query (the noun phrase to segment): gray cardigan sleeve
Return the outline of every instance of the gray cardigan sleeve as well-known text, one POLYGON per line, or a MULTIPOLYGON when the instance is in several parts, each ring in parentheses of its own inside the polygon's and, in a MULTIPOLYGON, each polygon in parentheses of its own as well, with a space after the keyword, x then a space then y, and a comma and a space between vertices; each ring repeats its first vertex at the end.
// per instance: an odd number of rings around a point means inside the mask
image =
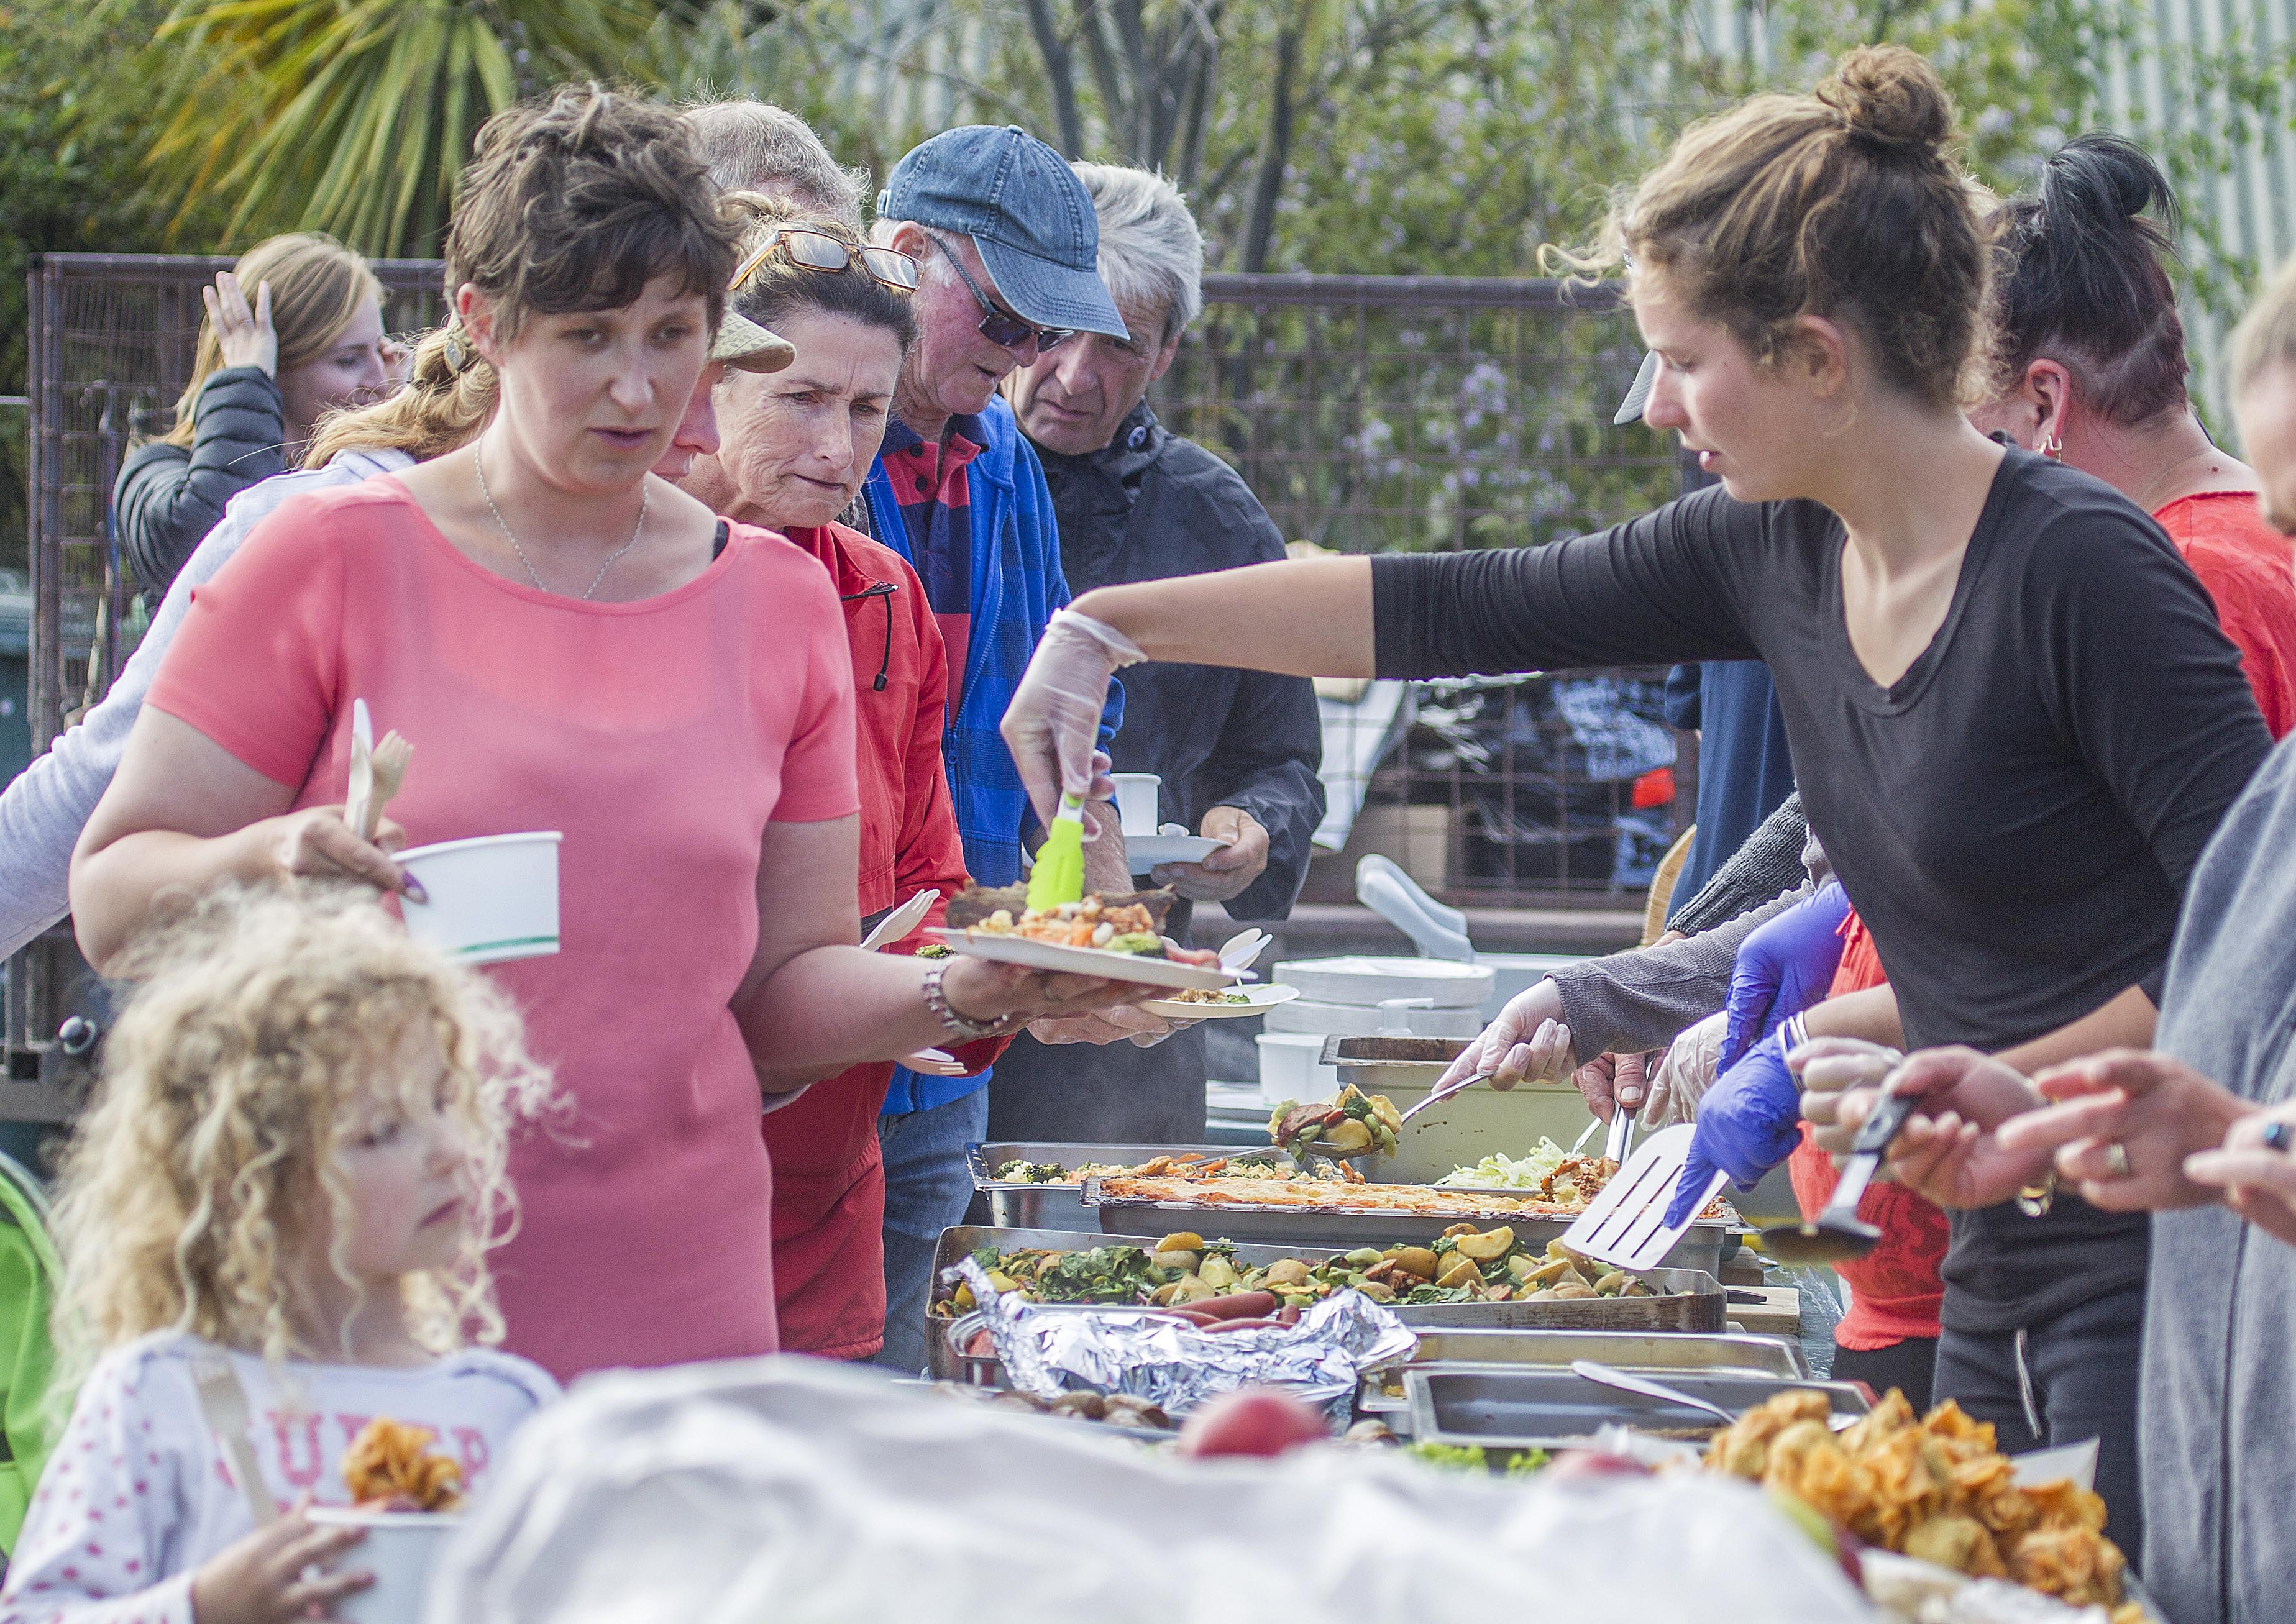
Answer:
POLYGON ((1738 947, 1753 929, 1809 896, 1814 888, 1806 882, 1711 929, 1675 942, 1615 954, 1553 972, 1570 1032, 1572 1054, 1582 1062, 1602 1053, 1642 1053, 1664 1047, 1682 1031, 1724 1005, 1738 947))
POLYGON ((1675 911, 1669 928, 1692 937, 1741 915, 1800 883, 1806 873, 1804 858, 1808 826, 1799 792, 1790 794, 1693 897, 1689 902, 1675 911))

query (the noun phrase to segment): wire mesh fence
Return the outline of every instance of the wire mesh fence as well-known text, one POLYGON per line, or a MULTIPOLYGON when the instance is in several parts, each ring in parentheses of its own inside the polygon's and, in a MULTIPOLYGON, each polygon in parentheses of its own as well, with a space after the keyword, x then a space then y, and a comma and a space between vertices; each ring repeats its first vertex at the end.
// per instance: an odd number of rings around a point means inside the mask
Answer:
MULTIPOLYGON (((1640 353, 1613 292, 1547 282, 1472 279, 1211 275, 1205 282, 1206 310, 1154 397, 1169 426, 1217 449, 1240 470, 1288 537, 1342 552, 1529 545, 1601 527, 1675 496, 1684 473, 1660 435, 1610 422, 1640 353)), ((1335 687, 1324 703, 1336 812, 1321 836, 1337 855, 1317 864, 1309 897, 1349 895, 1355 856, 1382 850, 1439 895, 1479 905, 1635 902, 1677 824, 1672 737, 1658 710, 1658 672, 1636 670, 1438 685, 1335 687)), ((129 446, 168 427, 192 367, 204 284, 229 261, 191 257, 55 255, 31 270, 31 666, 27 699, 36 750, 99 699, 140 635, 144 610, 112 530, 111 489, 129 446)), ((81 971, 64 932, 53 932, 11 968, 5 1034, 12 1054, 51 1032, 81 971)), ((385 327, 407 333, 438 319, 441 267, 429 260, 375 263, 390 298, 385 327)))

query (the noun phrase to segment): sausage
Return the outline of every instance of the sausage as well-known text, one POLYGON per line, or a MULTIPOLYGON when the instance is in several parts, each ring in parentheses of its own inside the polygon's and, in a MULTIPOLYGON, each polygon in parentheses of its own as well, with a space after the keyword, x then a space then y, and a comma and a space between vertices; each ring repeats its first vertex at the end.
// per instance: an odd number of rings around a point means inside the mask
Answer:
POLYGON ((1273 1313, 1278 1306, 1276 1296, 1266 1290, 1233 1293, 1199 1300, 1187 1306, 1191 1309, 1219 1320, 1261 1317, 1273 1313))
POLYGON ((1276 1324, 1287 1326, 1295 1325, 1300 1317, 1301 1308, 1296 1304, 1285 1304, 1275 1315, 1276 1324))

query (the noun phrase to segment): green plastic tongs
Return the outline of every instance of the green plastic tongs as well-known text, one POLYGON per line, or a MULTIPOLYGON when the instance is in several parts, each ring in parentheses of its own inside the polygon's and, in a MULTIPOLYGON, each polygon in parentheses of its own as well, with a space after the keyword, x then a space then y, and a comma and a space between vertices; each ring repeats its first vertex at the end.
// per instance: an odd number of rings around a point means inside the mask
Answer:
POLYGON ((1047 911, 1064 904, 1080 901, 1083 896, 1084 864, 1082 847, 1083 798, 1072 792, 1066 794, 1037 857, 1027 892, 1027 906, 1030 910, 1047 911))

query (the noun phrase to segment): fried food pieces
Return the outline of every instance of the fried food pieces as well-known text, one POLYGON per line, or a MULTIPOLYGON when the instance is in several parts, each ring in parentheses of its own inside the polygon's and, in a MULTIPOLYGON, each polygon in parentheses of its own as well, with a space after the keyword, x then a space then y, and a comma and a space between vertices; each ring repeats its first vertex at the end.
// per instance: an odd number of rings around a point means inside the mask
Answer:
POLYGON ((463 1472, 457 1462, 430 1451, 437 1435, 430 1429, 398 1423, 388 1417, 376 1417, 364 1428, 343 1455, 340 1472, 356 1504, 366 1509, 447 1513, 460 1509, 463 1472))
POLYGON ((1780 1393, 1712 1439, 1706 1465, 1794 1495, 1868 1543, 1973 1576, 2010 1579, 2075 1606, 2120 1604, 2125 1558, 2103 1534, 2105 1513, 2102 1498, 2065 1480, 2021 1489, 2011 1462, 1997 1449, 1993 1426, 1973 1421, 1948 1399, 1918 1421, 1902 1394, 1893 1390, 1872 1412, 1840 1434, 1830 1431, 1826 1395, 1807 1390, 1780 1393))

